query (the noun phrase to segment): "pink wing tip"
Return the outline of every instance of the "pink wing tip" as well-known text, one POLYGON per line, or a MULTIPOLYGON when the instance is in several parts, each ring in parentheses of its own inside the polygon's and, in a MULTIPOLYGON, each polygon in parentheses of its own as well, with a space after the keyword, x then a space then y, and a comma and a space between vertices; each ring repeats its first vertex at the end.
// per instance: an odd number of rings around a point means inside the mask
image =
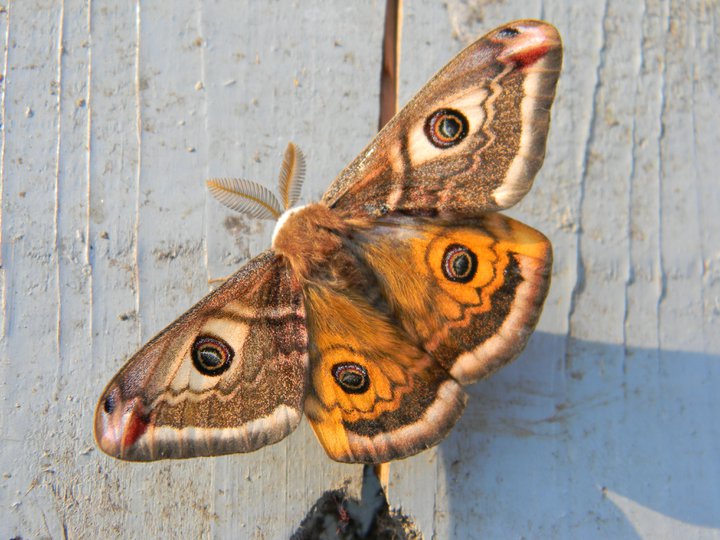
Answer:
POLYGON ((492 37, 493 41, 503 43, 505 48, 498 58, 501 62, 517 64, 521 69, 531 66, 544 57, 552 50, 557 50, 562 47, 560 35, 555 27, 545 22, 533 20, 522 20, 510 23, 496 30, 492 37))
POLYGON ((106 393, 106 398, 100 402, 95 414, 95 437, 98 445, 104 453, 116 458, 127 459, 135 444, 146 431, 149 424, 142 410, 142 404, 138 398, 126 403, 120 404, 117 389, 106 393))

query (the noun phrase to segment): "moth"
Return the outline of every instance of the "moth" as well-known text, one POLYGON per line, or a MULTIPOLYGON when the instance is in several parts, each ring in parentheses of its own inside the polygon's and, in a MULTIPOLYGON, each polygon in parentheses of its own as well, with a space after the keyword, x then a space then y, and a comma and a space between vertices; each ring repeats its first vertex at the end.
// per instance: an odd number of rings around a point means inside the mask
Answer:
POLYGON ((471 44, 444 67, 337 177, 319 202, 295 208, 303 159, 290 145, 280 179, 284 210, 268 189, 245 181, 211 182, 210 187, 226 205, 257 217, 279 217, 270 249, 260 254, 139 350, 110 382, 100 398, 93 422, 98 447, 115 458, 139 461, 250 452, 283 439, 296 428, 304 411, 328 456, 340 462, 379 463, 409 457, 442 441, 461 415, 467 399, 463 386, 488 376, 521 353, 539 317, 549 285, 552 257, 550 241, 539 232, 497 212, 515 205, 527 192, 544 158, 552 104, 562 60, 562 42, 555 27, 541 21, 521 20, 501 26, 471 44))

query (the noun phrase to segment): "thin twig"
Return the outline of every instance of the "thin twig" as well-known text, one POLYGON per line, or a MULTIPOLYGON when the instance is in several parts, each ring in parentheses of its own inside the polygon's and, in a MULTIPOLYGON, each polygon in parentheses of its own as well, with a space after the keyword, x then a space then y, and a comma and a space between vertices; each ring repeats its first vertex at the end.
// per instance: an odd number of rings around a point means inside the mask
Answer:
POLYGON ((383 52, 381 70, 379 130, 396 114, 398 107, 398 90, 400 45, 402 10, 402 0, 387 0, 384 35, 382 48, 383 52))

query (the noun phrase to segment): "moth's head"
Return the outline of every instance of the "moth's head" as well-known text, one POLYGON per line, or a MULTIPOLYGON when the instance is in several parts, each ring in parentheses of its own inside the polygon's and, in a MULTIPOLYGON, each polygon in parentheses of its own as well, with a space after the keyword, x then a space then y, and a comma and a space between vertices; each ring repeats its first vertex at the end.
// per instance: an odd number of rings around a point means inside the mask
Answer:
POLYGON ((338 213, 333 211, 323 203, 317 203, 287 210, 278 220, 273 236, 272 245, 273 250, 288 259, 293 270, 302 277, 308 277, 314 269, 327 263, 330 258, 343 247, 342 235, 347 229, 348 225, 338 213))
POLYGON ((285 227, 288 221, 292 216, 305 209, 309 205, 305 205, 287 209, 286 211, 281 214, 277 221, 273 232, 271 244, 274 249, 275 247, 276 239, 281 230, 285 227))

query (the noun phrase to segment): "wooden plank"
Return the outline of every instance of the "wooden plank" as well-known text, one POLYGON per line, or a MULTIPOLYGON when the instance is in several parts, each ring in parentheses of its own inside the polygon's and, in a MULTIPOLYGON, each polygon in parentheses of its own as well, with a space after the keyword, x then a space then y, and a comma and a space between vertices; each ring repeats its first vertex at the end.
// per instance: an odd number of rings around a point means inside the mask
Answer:
POLYGON ((61 425, 50 420, 57 419, 58 372, 60 365, 57 328, 57 271, 56 230, 58 99, 56 82, 59 36, 58 13, 51 2, 14 5, 1 15, 5 20, 6 67, 4 74, 3 126, 4 134, 2 162, 3 180, 2 205, 3 335, 0 388, 2 399, 2 425, 0 504, 4 518, 3 531, 16 530, 21 522, 31 523, 34 536, 47 536, 62 529, 62 513, 58 512, 55 498, 46 496, 46 490, 55 473, 53 441, 62 437, 61 425), (42 61, 49 54, 48 62, 42 61))
MULTIPOLYGON (((118 5, 78 0, 24 0, 6 3, 0 14, 3 49, 0 250, 0 533, 5 537, 120 537, 287 538, 323 491, 349 485, 356 494, 361 468, 330 462, 305 423, 284 442, 249 455, 138 465, 111 460, 95 449, 91 431, 93 408, 102 386, 129 354, 208 291, 207 279, 225 276, 269 244, 272 225, 232 216, 207 197, 202 179, 213 176, 243 176, 274 187, 285 142, 296 141, 309 158, 303 201, 317 200, 334 176, 376 132, 384 2, 366 3, 187 1, 172 4, 152 0, 118 5)), ((530 195, 509 213, 548 234, 555 248, 553 284, 538 332, 520 359, 491 379, 469 388, 471 403, 457 427, 439 447, 391 466, 390 503, 414 519, 426 538, 512 537, 720 538, 718 387, 720 383, 720 256, 719 129, 720 52, 717 1, 486 1, 405 2, 400 78, 401 104, 470 40, 501 23, 521 17, 540 17, 557 24, 567 48, 545 164, 530 195)))

